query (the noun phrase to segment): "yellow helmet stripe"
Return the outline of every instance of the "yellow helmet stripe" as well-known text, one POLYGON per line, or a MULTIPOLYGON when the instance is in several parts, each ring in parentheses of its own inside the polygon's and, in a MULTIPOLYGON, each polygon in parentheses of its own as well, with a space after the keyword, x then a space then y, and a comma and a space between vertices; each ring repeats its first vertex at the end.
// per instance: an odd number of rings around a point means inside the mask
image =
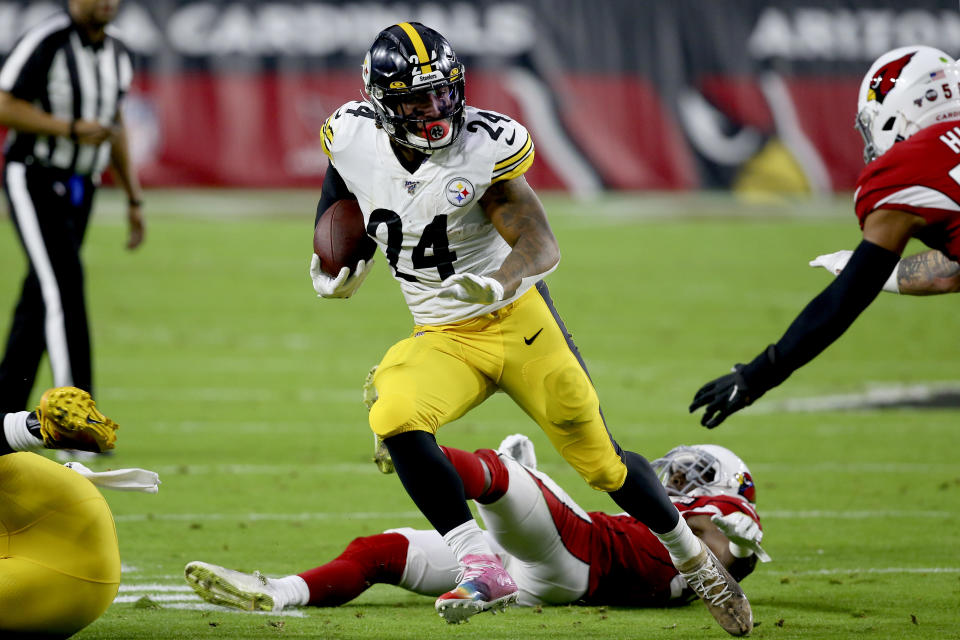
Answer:
POLYGON ((409 22, 405 22, 397 25, 402 28, 412 42, 416 54, 421 64, 421 73, 426 74, 432 72, 432 65, 423 63, 430 59, 425 45, 421 37, 414 27, 409 22))

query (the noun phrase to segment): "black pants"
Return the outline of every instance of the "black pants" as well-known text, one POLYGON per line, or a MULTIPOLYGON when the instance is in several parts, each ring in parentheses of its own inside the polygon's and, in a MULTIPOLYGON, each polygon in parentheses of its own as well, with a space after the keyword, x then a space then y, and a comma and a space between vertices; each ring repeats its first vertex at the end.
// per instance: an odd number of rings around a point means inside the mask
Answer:
MULTIPOLYGON (((29 267, 13 317, 3 359, 0 363, 0 411, 17 411, 26 409, 43 353, 48 352, 55 386, 73 386, 92 391, 90 340, 84 294, 84 278, 80 252, 93 201, 94 185, 88 177, 74 176, 65 171, 8 161, 3 173, 3 180, 11 217, 29 261, 29 267)), ((3 277, 4 286, 11 286, 14 281, 12 275, 3 277)))

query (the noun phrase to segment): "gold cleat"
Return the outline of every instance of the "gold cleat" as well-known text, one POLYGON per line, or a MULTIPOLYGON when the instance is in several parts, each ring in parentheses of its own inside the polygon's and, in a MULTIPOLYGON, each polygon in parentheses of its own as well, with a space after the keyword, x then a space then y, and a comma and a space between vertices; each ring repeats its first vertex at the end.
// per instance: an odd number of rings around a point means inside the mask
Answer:
POLYGON ((74 387, 58 387, 47 390, 43 395, 35 412, 45 447, 52 449, 75 449, 98 452, 114 449, 118 425, 99 411, 94 401, 88 392, 74 387))
POLYGON ((739 585, 701 540, 702 552, 676 568, 688 585, 704 603, 709 611, 724 630, 735 636, 745 636, 753 630, 752 610, 748 600, 739 585))
POLYGON ((373 460, 381 473, 386 474, 390 474, 395 472, 395 468, 389 452, 384 442, 379 436, 375 434, 375 450, 373 460))

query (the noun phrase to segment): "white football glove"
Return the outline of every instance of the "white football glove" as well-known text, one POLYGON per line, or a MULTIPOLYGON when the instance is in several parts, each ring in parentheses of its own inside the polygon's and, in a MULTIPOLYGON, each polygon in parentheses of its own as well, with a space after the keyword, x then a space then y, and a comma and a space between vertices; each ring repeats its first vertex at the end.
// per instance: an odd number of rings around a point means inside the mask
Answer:
MULTIPOLYGON (((846 250, 841 250, 833 253, 818 256, 813 260, 809 262, 809 266, 814 267, 822 267, 831 273, 835 276, 839 275, 847 265, 854 251, 846 250)), ((883 286, 883 290, 892 293, 899 293, 898 274, 899 266, 899 262, 883 286)))
POLYGON ((485 304, 491 304, 502 300, 504 296, 503 285, 494 278, 466 273, 452 275, 443 281, 437 295, 443 298, 453 298, 466 303, 485 304))
POLYGON ((511 457, 524 466, 535 470, 537 466, 537 460, 533 443, 528 437, 523 434, 512 434, 503 439, 497 449, 498 453, 503 453, 511 457))
POLYGON ((735 512, 725 516, 717 515, 712 516, 711 520, 730 541, 730 551, 736 557, 746 557, 755 552, 759 561, 768 562, 772 559, 760 545, 763 536, 763 532, 755 521, 743 512, 735 512))
POLYGON ((836 252, 818 256, 813 260, 809 262, 809 266, 814 267, 822 267, 827 270, 835 276, 840 274, 848 262, 853 252, 849 250, 841 250, 836 252))
POLYGON ((314 288, 318 296, 326 298, 348 298, 352 296, 365 279, 374 263, 373 258, 368 261, 359 260, 352 275, 348 267, 343 267, 336 277, 332 277, 322 271, 319 257, 314 253, 311 258, 310 273, 314 288))

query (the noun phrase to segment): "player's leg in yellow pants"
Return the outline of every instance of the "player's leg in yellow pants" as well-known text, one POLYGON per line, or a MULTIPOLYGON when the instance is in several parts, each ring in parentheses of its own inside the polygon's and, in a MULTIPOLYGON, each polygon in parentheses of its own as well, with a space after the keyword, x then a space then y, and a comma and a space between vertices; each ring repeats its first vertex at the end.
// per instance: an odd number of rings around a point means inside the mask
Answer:
POLYGON ((497 384, 538 423, 556 449, 593 488, 609 492, 617 490, 623 485, 627 472, 602 417, 598 396, 576 349, 554 309, 545 285, 541 282, 520 300, 510 313, 503 317, 499 328, 504 346, 504 369, 497 384))
POLYGON ((627 473, 603 421, 595 389, 552 308, 544 285, 539 285, 513 303, 493 313, 463 322, 433 327, 416 327, 414 335, 391 348, 379 365, 374 380, 379 396, 370 413, 371 428, 384 438, 417 428, 435 433, 440 426, 455 419, 487 398, 498 386, 510 395, 544 430, 557 450, 595 488, 609 492, 621 488, 627 473))
POLYGON ((67 638, 98 618, 116 597, 120 581, 120 559, 113 517, 103 497, 93 484, 75 472, 34 453, 15 453, 0 456, 0 637, 26 637, 30 634, 67 638))
MULTIPOLYGON (((460 338, 463 328, 459 324, 440 327, 416 327, 414 335, 392 346, 378 366, 373 380, 379 397, 371 409, 369 417, 371 427, 380 437, 387 438, 411 430, 428 431, 435 434, 439 427, 459 417, 488 397, 497 388, 484 371, 500 366, 471 342, 460 338), (478 362, 485 364, 482 368, 474 365, 478 362)), ((479 327, 488 320, 476 320, 468 322, 479 327)), ((483 333, 474 330, 468 332, 479 336, 483 333)))

